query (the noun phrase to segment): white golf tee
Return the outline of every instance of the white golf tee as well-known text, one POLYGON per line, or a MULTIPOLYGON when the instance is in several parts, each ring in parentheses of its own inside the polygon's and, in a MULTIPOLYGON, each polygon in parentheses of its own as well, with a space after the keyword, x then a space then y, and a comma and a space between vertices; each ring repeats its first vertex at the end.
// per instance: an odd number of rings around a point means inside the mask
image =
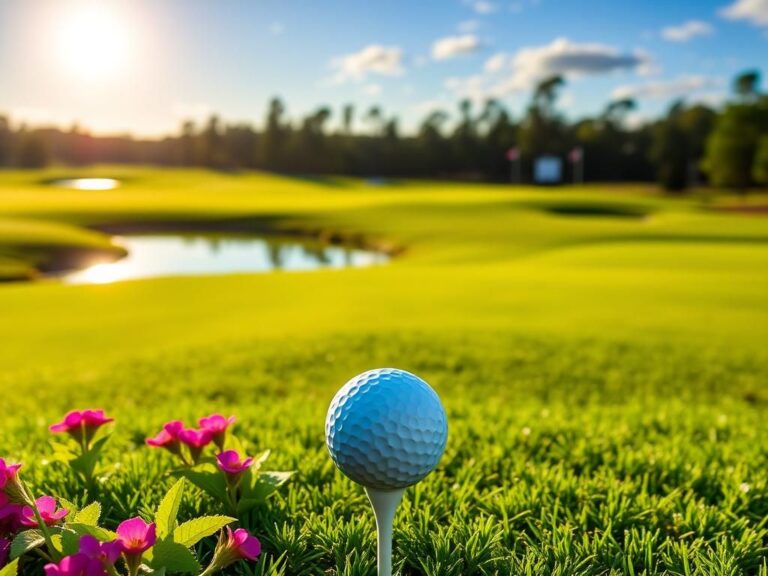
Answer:
POLYGON ((396 510, 404 494, 404 489, 388 490, 389 491, 365 488, 367 494, 374 511, 377 529, 377 544, 378 576, 392 576, 392 550, 393 522, 396 510))

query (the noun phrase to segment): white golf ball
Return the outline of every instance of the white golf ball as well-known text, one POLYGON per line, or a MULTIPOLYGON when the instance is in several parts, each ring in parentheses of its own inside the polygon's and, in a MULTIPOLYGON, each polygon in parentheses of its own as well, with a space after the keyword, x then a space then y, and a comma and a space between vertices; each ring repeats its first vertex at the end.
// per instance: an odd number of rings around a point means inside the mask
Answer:
POLYGON ((410 373, 399 369, 385 368, 368 371, 352 379, 342 387, 331 402, 326 419, 326 442, 332 458, 339 469, 352 480, 367 487, 382 490, 395 490, 415 484, 431 472, 437 465, 445 449, 447 438, 447 420, 445 411, 436 392, 425 381, 410 373))

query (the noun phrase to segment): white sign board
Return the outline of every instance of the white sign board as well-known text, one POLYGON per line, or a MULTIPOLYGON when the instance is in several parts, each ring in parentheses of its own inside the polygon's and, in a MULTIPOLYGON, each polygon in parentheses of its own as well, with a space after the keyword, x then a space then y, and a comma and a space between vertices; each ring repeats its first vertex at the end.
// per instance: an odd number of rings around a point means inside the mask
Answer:
POLYGON ((562 161, 559 157, 551 156, 541 156, 535 159, 534 170, 534 182, 542 184, 553 184, 560 183, 562 179, 562 161))

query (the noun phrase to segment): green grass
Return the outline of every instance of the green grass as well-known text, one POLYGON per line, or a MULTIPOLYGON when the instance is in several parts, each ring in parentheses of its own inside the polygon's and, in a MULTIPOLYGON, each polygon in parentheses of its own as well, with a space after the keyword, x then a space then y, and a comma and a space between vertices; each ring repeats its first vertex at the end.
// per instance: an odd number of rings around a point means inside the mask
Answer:
MULTIPOLYGON (((237 414, 239 434, 256 450, 272 448, 271 466, 297 470, 297 476, 266 506, 243 520, 266 544, 262 564, 233 574, 374 575, 374 524, 363 492, 334 469, 323 443, 323 420, 331 396, 348 378, 370 367, 393 365, 421 374, 440 392, 449 414, 449 444, 439 471, 408 492, 396 519, 395 554, 403 575, 532 574, 768 574, 768 347, 768 221, 762 218, 712 213, 693 200, 667 200, 641 188, 518 189, 490 186, 407 182, 379 188, 344 179, 315 182, 264 175, 102 168, 90 173, 125 178, 125 186, 110 192, 68 192, 41 184, 57 172, 0 174, 0 265, 31 268, 63 248, 103 247, 108 240, 79 226, 122 222, 241 219, 260 229, 325 231, 406 248, 389 266, 356 270, 160 279, 99 286, 65 286, 52 281, 0 286, 0 387, 6 416, 0 434, 4 454, 24 461, 26 474, 39 490, 83 500, 67 473, 44 460, 49 451, 45 426, 71 407, 102 406, 119 418, 111 454, 122 468, 98 490, 110 524, 136 513, 149 513, 169 484, 170 458, 142 446, 143 438, 172 417, 191 419, 215 410, 237 414)), ((195 497, 185 502, 181 516, 215 510, 212 501, 195 497)))

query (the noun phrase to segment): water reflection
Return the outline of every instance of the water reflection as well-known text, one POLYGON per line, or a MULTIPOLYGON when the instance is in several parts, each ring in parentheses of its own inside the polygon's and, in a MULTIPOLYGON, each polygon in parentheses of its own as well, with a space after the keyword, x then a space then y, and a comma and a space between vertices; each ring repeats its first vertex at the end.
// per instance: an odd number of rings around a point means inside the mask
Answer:
POLYGON ((87 268, 62 275, 64 282, 74 284, 102 284, 131 279, 181 275, 208 275, 241 272, 266 272, 278 270, 311 270, 321 268, 363 267, 386 262, 389 258, 383 253, 336 246, 312 245, 264 238, 221 236, 189 236, 150 235, 120 237, 115 240, 127 249, 129 255, 118 261, 110 263, 97 263, 87 268))
POLYGON ((52 184, 58 187, 81 190, 94 191, 109 190, 117 188, 120 184, 118 180, 107 178, 78 178, 74 179, 63 179, 54 181, 52 184))

